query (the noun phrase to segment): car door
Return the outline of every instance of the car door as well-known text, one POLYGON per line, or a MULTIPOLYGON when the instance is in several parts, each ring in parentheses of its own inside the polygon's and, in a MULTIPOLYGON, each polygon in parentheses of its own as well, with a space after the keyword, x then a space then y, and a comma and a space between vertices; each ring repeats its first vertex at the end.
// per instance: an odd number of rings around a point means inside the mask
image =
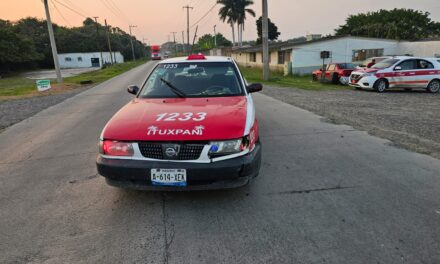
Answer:
POLYGON ((390 78, 389 83, 391 87, 411 87, 416 79, 417 61, 414 59, 407 59, 409 60, 405 60, 400 63, 394 68, 394 72, 393 77, 390 78))
POLYGON ((433 78, 436 73, 434 65, 430 62, 426 60, 421 59, 417 59, 417 66, 416 73, 414 77, 414 87, 422 88, 426 88, 429 83, 433 78))
POLYGON ((326 81, 332 81, 332 77, 334 70, 335 72, 336 66, 335 64, 329 64, 329 65, 325 73, 325 77, 326 81))

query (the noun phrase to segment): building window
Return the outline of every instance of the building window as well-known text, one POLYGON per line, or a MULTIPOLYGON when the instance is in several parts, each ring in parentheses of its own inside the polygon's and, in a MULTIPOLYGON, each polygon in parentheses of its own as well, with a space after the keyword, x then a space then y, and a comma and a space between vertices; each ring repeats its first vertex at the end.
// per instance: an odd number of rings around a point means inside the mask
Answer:
POLYGON ((286 59, 286 52, 284 51, 278 51, 278 64, 284 65, 283 64, 285 63, 286 59))
POLYGON ((82 57, 79 57, 77 58, 78 62, 82 62, 82 57))
POLYGON ((361 50, 353 50, 353 54, 352 61, 355 62, 359 61, 363 61, 369 58, 383 56, 384 52, 384 49, 363 49, 361 50))
POLYGON ((72 61, 71 57, 65 57, 65 61, 68 62, 72 61))
POLYGON ((250 62, 256 62, 256 52, 251 52, 249 56, 250 56, 250 62))

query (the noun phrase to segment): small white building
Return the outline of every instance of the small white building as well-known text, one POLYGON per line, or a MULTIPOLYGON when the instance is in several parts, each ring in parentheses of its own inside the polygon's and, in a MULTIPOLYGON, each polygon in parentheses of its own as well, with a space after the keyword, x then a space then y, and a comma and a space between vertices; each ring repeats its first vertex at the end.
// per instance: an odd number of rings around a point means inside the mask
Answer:
POLYGON ((105 64, 111 64, 112 60, 114 63, 123 63, 124 59, 123 55, 118 51, 116 52, 105 52, 75 53, 70 53, 58 54, 58 58, 59 62, 61 68, 82 68, 97 67, 101 67, 105 64))

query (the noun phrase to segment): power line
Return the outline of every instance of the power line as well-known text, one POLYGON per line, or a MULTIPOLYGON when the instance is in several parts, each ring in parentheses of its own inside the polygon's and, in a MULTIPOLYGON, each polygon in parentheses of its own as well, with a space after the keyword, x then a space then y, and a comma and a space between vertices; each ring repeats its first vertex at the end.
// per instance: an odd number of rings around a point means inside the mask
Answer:
POLYGON ((107 0, 110 4, 111 5, 113 6, 126 21, 127 23, 128 21, 130 25, 131 22, 130 19, 126 16, 124 12, 122 12, 122 11, 118 6, 113 0, 107 0))
POLYGON ((89 18, 87 16, 74 9, 63 3, 58 1, 59 0, 53 0, 64 7, 77 14, 85 18, 89 18))
POLYGON ((195 26, 205 18, 217 5, 217 3, 215 3, 201 18, 190 27, 193 28, 195 26))
POLYGON ((56 5, 55 4, 53 0, 51 0, 52 5, 54 8, 65 22, 71 27, 72 27, 71 23, 68 21, 60 11, 56 5))
POLYGON ((80 11, 80 12, 84 14, 88 12, 85 11, 80 7, 76 5, 69 0, 62 0, 65 2, 73 8, 80 11))

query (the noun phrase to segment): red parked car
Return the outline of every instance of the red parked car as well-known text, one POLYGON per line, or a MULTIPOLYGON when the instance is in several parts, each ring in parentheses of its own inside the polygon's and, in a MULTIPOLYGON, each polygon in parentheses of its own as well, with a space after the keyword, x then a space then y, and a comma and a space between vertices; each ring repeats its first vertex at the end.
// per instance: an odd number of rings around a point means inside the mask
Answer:
POLYGON ((317 81, 330 82, 334 84, 338 84, 339 83, 344 84, 348 84, 349 77, 352 72, 356 69, 356 65, 352 63, 332 63, 330 64, 325 66, 325 70, 323 73, 322 68, 318 70, 312 72, 312 77, 314 81, 317 81))

